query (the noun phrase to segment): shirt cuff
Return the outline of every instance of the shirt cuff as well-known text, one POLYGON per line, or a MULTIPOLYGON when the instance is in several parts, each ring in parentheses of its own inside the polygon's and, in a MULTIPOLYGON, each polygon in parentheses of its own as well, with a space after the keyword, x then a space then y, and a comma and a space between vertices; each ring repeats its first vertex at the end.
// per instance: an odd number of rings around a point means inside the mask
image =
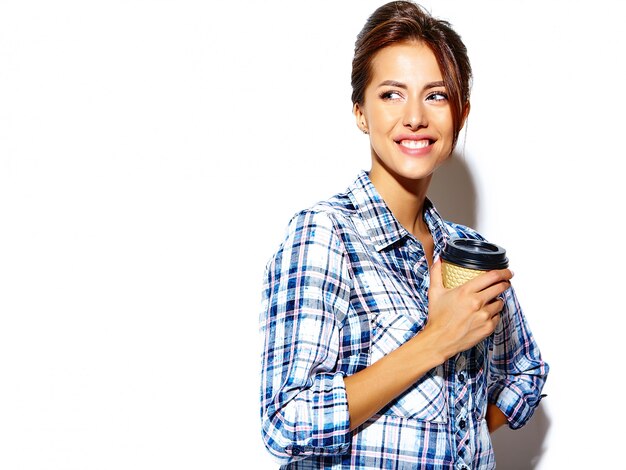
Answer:
POLYGON ((290 435, 285 443, 284 436, 270 443, 268 449, 283 464, 294 462, 312 456, 332 456, 343 455, 349 452, 351 442, 350 421, 344 377, 340 371, 332 375, 328 374, 324 381, 319 376, 321 386, 326 392, 318 391, 319 402, 307 404, 316 409, 309 415, 313 420, 297 423, 293 421, 290 435))
POLYGON ((489 391, 489 402, 494 404, 506 415, 510 429, 518 429, 525 425, 531 417, 543 396, 536 397, 534 396, 524 396, 523 392, 512 383, 506 384, 498 383, 492 385, 489 391))

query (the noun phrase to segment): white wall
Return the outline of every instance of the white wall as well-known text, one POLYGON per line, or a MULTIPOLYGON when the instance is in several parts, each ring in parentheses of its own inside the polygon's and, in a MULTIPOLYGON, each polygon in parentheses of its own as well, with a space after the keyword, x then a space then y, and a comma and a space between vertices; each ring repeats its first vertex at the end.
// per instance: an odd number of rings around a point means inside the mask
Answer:
MULTIPOLYGON (((69 1, 0 1, 0 469, 139 469, 276 468, 261 445, 258 416, 258 307, 263 267, 295 211, 345 188, 360 169, 369 168, 367 141, 353 126, 349 80, 353 40, 368 15, 382 2, 369 0, 331 1, 208 2, 187 0, 69 1)), ((527 428, 517 431, 499 430, 494 437, 501 468, 617 468, 625 415, 620 389, 625 308, 619 291, 625 249, 619 241, 624 195, 622 175, 625 91, 621 2, 461 1, 424 1, 434 14, 449 19, 467 43, 476 73, 466 146, 440 174, 432 195, 447 214, 470 221, 489 238, 508 248, 518 291, 536 337, 552 369, 541 410, 527 428)))

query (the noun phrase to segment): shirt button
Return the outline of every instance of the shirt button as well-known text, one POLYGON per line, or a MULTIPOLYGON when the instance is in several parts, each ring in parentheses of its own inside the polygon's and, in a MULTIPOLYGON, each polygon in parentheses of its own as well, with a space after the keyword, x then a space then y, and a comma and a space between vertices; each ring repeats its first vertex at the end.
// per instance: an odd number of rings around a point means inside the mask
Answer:
POLYGON ((465 376, 461 371, 458 376, 459 382, 464 383, 465 383, 465 376))
POLYGON ((466 425, 466 421, 463 419, 459 421, 459 427, 461 430, 465 429, 466 425))
POLYGON ((293 446, 292 451, 292 455, 298 455, 302 452, 302 448, 299 446, 293 446))

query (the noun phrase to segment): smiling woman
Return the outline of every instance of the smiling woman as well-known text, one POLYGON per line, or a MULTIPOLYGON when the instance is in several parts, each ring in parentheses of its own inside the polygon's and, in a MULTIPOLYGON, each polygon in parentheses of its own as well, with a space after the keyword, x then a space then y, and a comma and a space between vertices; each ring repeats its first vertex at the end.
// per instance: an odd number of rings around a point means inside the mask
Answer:
POLYGON ((353 63, 353 108, 358 128, 370 137, 371 171, 361 172, 347 190, 296 214, 289 224, 285 239, 267 264, 261 318, 263 341, 261 399, 262 430, 266 448, 287 468, 377 469, 382 468, 495 468, 495 458, 489 433, 506 423, 513 429, 525 425, 538 405, 548 369, 533 338, 511 283, 513 274, 508 268, 489 271, 452 290, 443 287, 439 256, 450 238, 484 239, 470 227, 443 220, 426 195, 433 173, 451 155, 468 113, 471 70, 463 42, 446 21, 435 19, 413 2, 390 2, 374 12, 357 38, 353 63))
MULTIPOLYGON (((423 192, 425 197, 432 173, 450 156, 458 131, 454 128, 447 89, 435 56, 430 47, 418 41, 396 43, 381 49, 372 61, 372 76, 363 96, 362 102, 354 104, 354 111, 359 128, 370 135, 372 164, 370 179, 385 201, 393 198, 398 180, 413 181, 410 190, 423 192)), ((394 213, 402 218, 399 222, 420 238, 428 238, 429 231, 421 216, 413 211, 400 213, 398 208, 394 213)), ((426 254, 432 264, 431 251, 427 250, 426 254)))

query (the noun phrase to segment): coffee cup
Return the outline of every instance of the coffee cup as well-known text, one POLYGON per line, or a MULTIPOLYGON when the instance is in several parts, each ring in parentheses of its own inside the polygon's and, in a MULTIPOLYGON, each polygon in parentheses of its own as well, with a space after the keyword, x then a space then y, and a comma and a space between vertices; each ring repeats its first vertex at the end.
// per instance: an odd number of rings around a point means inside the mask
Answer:
POLYGON ((446 288, 455 288, 474 278, 485 271, 496 269, 503 269, 508 267, 508 260, 506 256, 506 251, 501 247, 492 243, 480 240, 461 238, 451 238, 446 244, 441 254, 443 283, 446 288))

